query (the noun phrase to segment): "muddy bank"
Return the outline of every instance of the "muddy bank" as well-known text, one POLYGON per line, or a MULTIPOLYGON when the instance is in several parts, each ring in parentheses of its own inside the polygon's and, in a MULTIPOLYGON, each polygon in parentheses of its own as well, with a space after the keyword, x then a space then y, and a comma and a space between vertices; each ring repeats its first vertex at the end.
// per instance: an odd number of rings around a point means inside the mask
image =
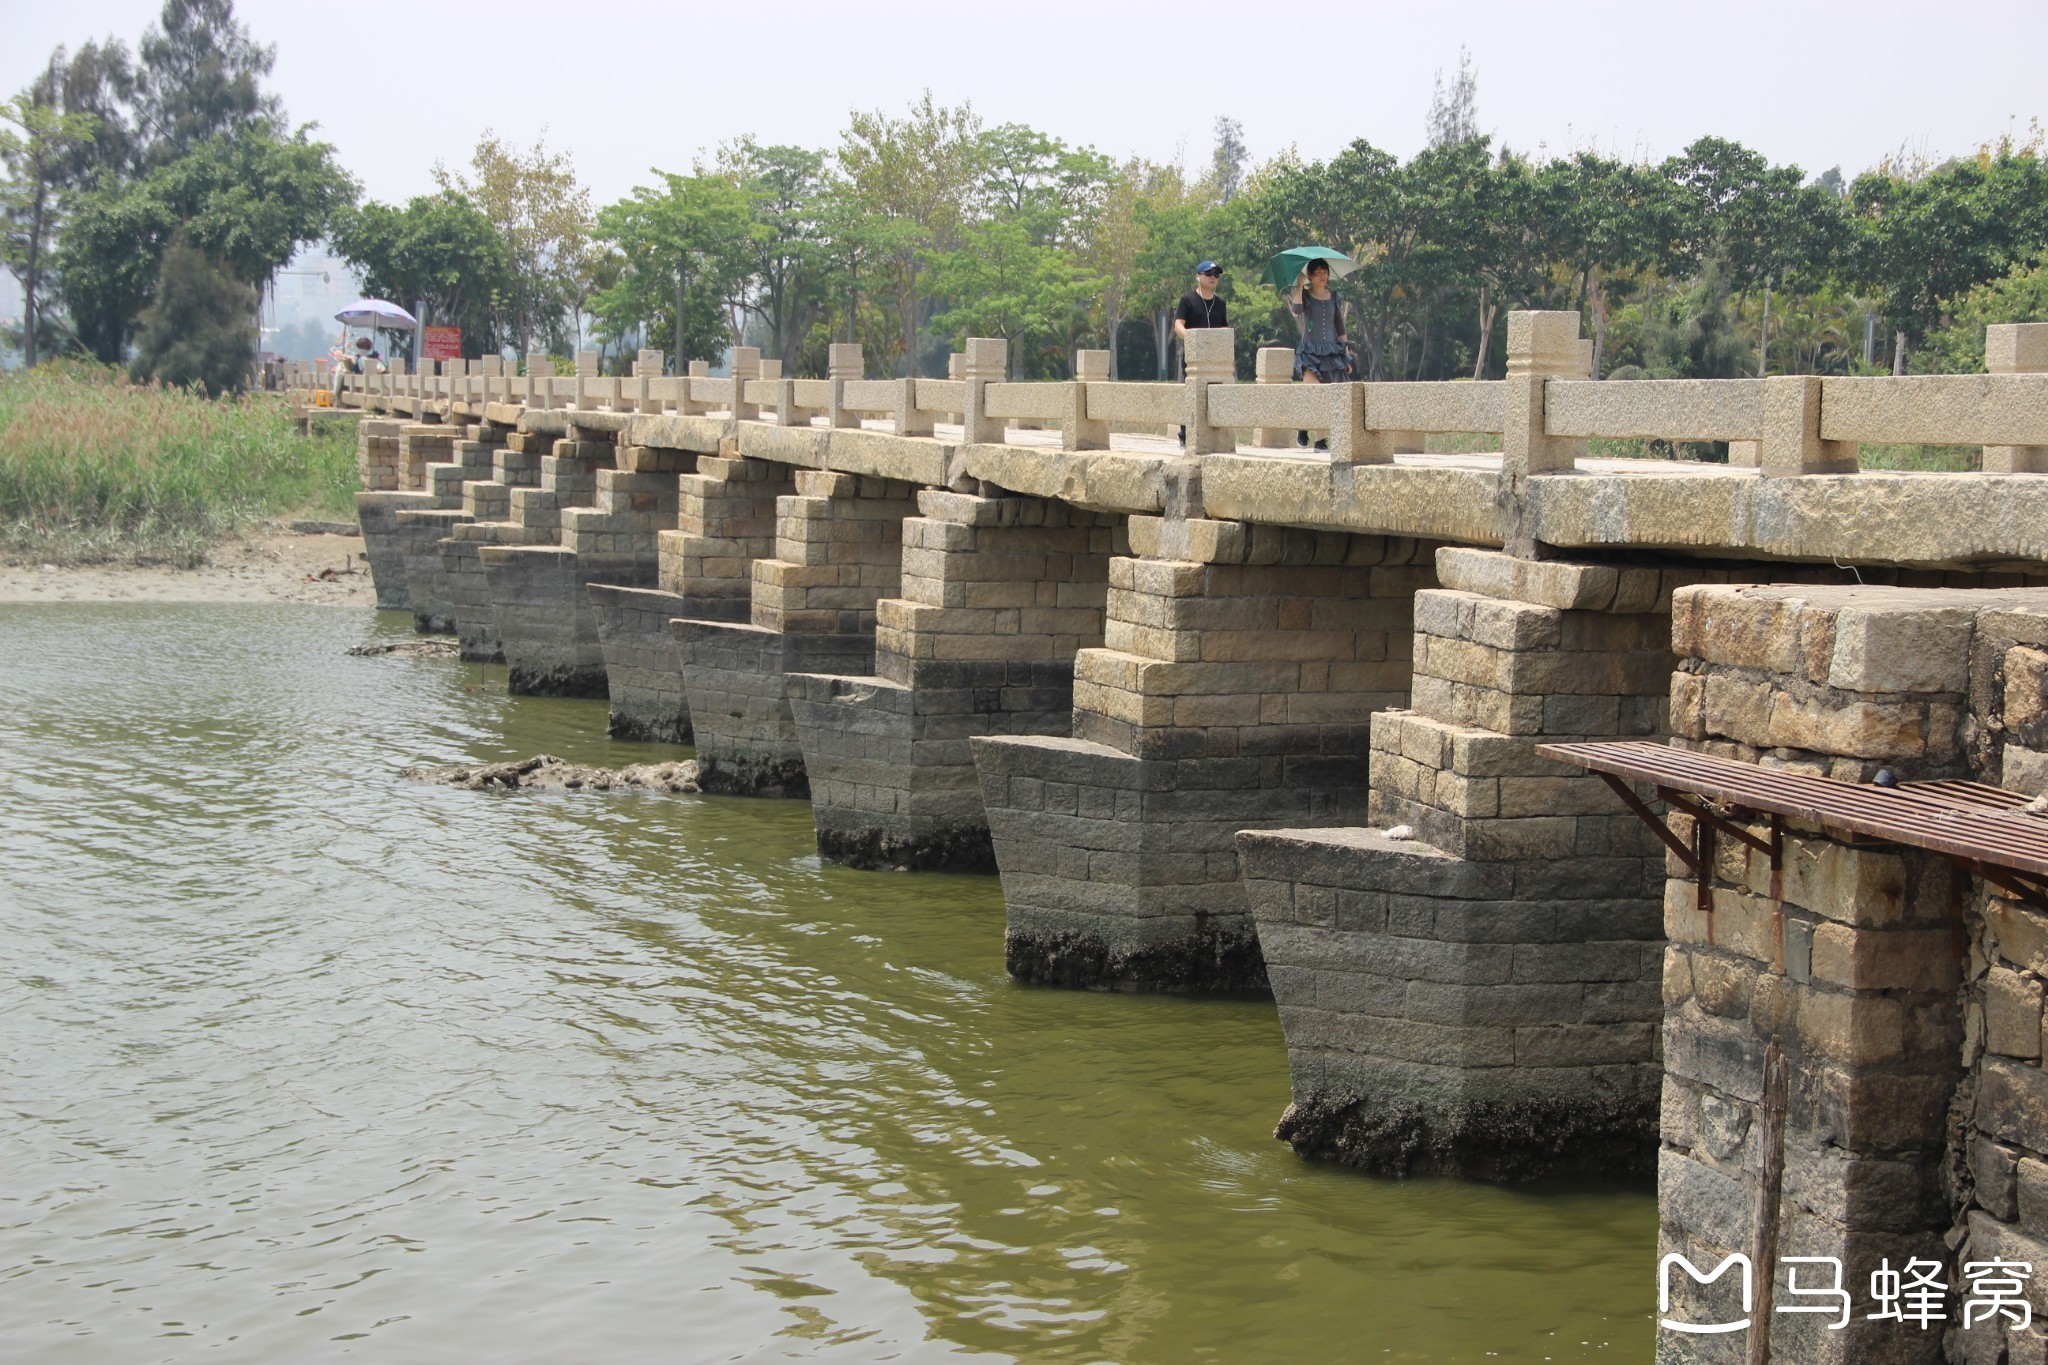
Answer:
MULTIPOLYGON (((225 541, 209 550, 206 563, 194 568, 107 564, 62 566, 33 560, 0 564, 0 603, 80 602, 236 603, 274 601, 364 607, 375 605, 361 536, 334 534, 329 530, 306 534, 279 527, 241 539, 225 541)), ((327 528, 340 523, 304 523, 327 528)))

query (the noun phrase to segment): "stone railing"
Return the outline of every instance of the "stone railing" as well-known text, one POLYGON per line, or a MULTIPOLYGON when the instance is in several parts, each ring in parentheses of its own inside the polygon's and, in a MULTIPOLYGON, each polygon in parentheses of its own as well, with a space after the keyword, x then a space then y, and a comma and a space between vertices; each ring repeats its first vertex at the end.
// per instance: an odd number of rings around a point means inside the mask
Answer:
POLYGON ((1761 379, 1594 381, 1587 378, 1587 350, 1575 312, 1517 312, 1508 319, 1508 376, 1496 381, 1293 384, 1288 349, 1261 349, 1254 384, 1237 383, 1232 330, 1198 330, 1187 337, 1188 380, 1181 384, 1111 382, 1106 351, 1080 351, 1073 381, 1007 381, 1007 341, 970 338, 952 379, 865 379, 858 345, 833 345, 830 375, 823 379, 787 378, 754 348, 735 348, 730 375, 712 378, 698 361, 683 375, 663 376, 660 352, 642 352, 632 377, 599 377, 595 352, 579 353, 576 375, 562 376, 509 372, 498 358, 423 364, 422 371, 332 376, 326 362, 294 364, 288 376, 296 387, 335 387, 343 404, 396 411, 493 405, 592 412, 726 416, 735 420, 855 428, 872 419, 903 436, 933 436, 938 423, 958 424, 968 444, 1004 443, 1012 430, 1056 426, 1066 450, 1106 450, 1112 426, 1183 429, 1192 455, 1291 446, 1296 430, 1321 433, 1335 464, 1385 464, 1437 432, 1499 433, 1505 468, 1513 475, 1571 470, 1594 438, 1730 442, 1731 465, 1755 467, 1764 477, 1854 473, 1861 442, 1983 446, 1985 472, 2048 472, 2048 324, 2005 324, 1987 329, 1988 374, 1865 378, 1778 376, 1761 379))

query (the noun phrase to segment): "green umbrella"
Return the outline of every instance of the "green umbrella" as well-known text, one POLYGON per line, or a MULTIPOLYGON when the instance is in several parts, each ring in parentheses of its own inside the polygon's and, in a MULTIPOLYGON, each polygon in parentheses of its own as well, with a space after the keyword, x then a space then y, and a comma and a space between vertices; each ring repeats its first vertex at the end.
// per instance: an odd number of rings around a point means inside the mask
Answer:
POLYGON ((1310 262, 1317 260, 1328 261, 1333 278, 1342 278, 1359 268, 1359 264, 1343 253, 1330 248, 1318 246, 1305 246, 1288 249, 1274 256, 1269 262, 1262 277, 1262 282, 1271 284, 1277 289, 1284 291, 1292 288, 1300 275, 1310 262))

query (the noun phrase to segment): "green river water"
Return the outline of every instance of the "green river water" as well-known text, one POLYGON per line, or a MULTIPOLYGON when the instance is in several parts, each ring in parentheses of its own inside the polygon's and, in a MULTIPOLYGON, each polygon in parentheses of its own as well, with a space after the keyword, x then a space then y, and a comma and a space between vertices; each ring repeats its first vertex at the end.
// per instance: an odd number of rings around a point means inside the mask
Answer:
POLYGON ((806 804, 687 797, 471 792, 397 780, 403 764, 554 754, 612 764, 687 752, 606 741, 603 704, 507 697, 499 671, 437 660, 344 657, 348 645, 409 632, 404 619, 315 606, 0 606, 0 1358, 41 1361, 506 1361, 921 1360, 954 1354, 1055 1361, 1641 1361, 1651 1350, 1656 1209, 1645 1189, 1515 1191, 1443 1181, 1388 1182, 1299 1161, 1270 1134, 1289 1094, 1283 1040, 1271 1003, 1083 993, 1014 986, 1001 969, 1002 904, 996 879, 856 873, 818 863, 806 804))

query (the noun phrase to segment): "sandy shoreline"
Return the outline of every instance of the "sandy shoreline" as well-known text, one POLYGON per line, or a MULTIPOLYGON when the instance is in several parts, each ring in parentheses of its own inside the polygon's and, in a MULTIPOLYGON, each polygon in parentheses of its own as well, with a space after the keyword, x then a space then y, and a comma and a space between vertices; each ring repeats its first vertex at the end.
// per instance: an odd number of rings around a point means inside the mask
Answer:
POLYGON ((278 601, 373 608, 375 599, 361 537, 271 530, 215 545, 203 566, 191 570, 157 566, 0 564, 0 604, 71 602, 242 603, 278 601))

